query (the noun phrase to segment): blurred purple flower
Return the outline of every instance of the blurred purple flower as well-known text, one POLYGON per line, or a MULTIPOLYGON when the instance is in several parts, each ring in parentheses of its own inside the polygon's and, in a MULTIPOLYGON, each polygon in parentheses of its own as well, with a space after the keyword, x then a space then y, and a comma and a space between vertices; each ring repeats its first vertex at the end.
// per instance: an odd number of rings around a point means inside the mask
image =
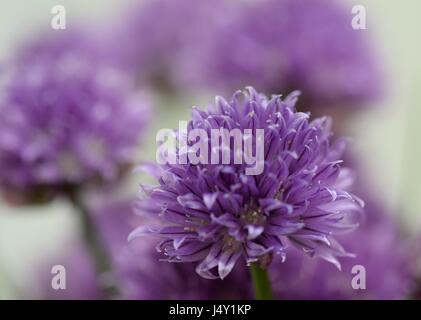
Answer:
POLYGON ((403 299, 408 297, 410 288, 413 280, 411 279, 412 273, 410 263, 409 247, 407 242, 397 226, 394 220, 380 204, 372 199, 366 202, 365 210, 367 219, 363 222, 356 232, 338 237, 338 238, 350 251, 357 256, 353 259, 343 259, 341 273, 331 266, 292 252, 284 264, 274 263, 270 268, 270 272, 273 288, 277 297, 281 299, 403 299), (351 283, 354 276, 352 269, 356 264, 365 267, 366 290, 356 290, 352 288, 351 283))
POLYGON ((225 0, 148 0, 144 1, 135 1, 122 16, 118 17, 116 23, 112 25, 110 31, 105 33, 106 37, 104 48, 110 56, 117 59, 136 72, 139 80, 143 84, 154 85, 160 87, 171 88, 178 87, 180 76, 178 66, 181 62, 188 64, 193 52, 201 49, 200 43, 213 36, 212 30, 218 26, 226 24, 228 17, 238 10, 238 3, 225 0), (120 39, 121 45, 115 47, 114 38, 120 39), (115 36, 109 37, 110 33, 115 36))
MULTIPOLYGON (((345 146, 344 139, 331 145, 330 121, 326 118, 318 118, 309 122, 309 115, 294 111, 298 93, 292 93, 283 100, 277 95, 270 99, 251 88, 243 92, 237 91, 229 103, 221 97, 216 97, 216 106, 204 111, 193 108, 189 129, 204 129, 210 138, 212 129, 252 129, 255 136, 257 129, 264 129, 264 169, 260 175, 247 175, 246 170, 249 166, 245 164, 210 165, 198 164, 167 164, 160 167, 147 167, 160 180, 157 187, 147 189, 147 197, 138 203, 137 210, 158 220, 159 226, 140 227, 131 233, 131 239, 146 234, 155 234, 163 239, 157 248, 172 262, 200 262, 195 270, 203 277, 213 279, 226 277, 240 258, 247 262, 269 263, 274 253, 285 259, 285 248, 289 242, 308 254, 318 256, 341 268, 337 258, 350 256, 335 239, 334 234, 354 228, 362 206, 361 201, 346 190, 351 181, 351 171, 341 167, 341 154, 345 146), (217 276, 213 271, 216 267, 217 276)), ((209 144, 208 150, 219 153, 222 149, 209 144)), ((231 164, 234 157, 234 148, 230 148, 231 164)))
MULTIPOLYGON (((210 30, 210 35, 198 43, 199 48, 190 51, 190 56, 183 61, 177 60, 175 64, 178 69, 175 73, 189 88, 196 85, 215 88, 227 93, 239 87, 251 85, 266 93, 287 92, 298 87, 302 90, 306 111, 310 107, 314 108, 330 106, 336 108, 347 106, 355 107, 378 96, 381 89, 378 60, 371 47, 366 30, 354 30, 351 25, 352 17, 350 8, 335 0, 262 0, 254 2, 249 1, 238 8, 238 14, 226 17, 229 23, 221 24, 210 30)), ((219 15, 224 18, 224 12, 220 11, 219 15)), ((179 25, 184 21, 177 21, 179 25)))
POLYGON ((93 41, 83 33, 67 31, 59 36, 45 35, 18 53, 16 59, 7 65, 6 83, 0 101, 0 183, 3 188, 22 191, 65 185, 77 185, 94 180, 113 180, 125 166, 131 163, 134 151, 145 123, 145 98, 140 93, 135 93, 132 80, 110 61, 100 58, 101 54, 93 41))

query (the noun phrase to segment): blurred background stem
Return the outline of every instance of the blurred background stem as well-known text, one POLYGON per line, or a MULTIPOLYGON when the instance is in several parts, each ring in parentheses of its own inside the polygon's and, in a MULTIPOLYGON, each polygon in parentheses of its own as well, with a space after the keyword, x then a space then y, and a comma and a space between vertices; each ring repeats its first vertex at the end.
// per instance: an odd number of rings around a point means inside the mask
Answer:
POLYGON ((112 277, 112 270, 111 263, 108 252, 102 240, 93 218, 78 191, 72 190, 67 193, 71 202, 79 213, 79 217, 82 235, 85 245, 92 259, 94 264, 99 286, 102 291, 102 295, 104 299, 111 299, 117 296, 118 290, 112 277))
POLYGON ((271 287, 267 273, 266 269, 263 268, 258 265, 258 263, 255 263, 251 264, 250 270, 252 278, 254 294, 256 300, 272 300, 272 292, 271 287))

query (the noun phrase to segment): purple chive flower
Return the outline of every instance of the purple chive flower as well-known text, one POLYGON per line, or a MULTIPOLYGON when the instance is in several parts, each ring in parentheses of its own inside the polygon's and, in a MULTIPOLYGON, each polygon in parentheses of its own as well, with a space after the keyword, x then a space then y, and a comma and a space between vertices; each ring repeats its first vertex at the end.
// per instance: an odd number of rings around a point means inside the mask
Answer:
MULTIPOLYGON (((252 129, 254 135, 257 129, 264 129, 264 169, 260 175, 246 175, 247 164, 168 164, 149 169, 158 179, 158 186, 146 189, 147 197, 138 203, 138 210, 158 220, 157 226, 146 227, 142 226, 133 232, 130 239, 145 234, 155 234, 163 239, 156 248, 171 262, 198 262, 196 272, 206 278, 225 278, 234 267, 237 261, 269 263, 273 256, 285 257, 285 249, 290 243, 307 254, 318 256, 341 268, 337 258, 350 256, 335 239, 334 234, 354 228, 363 203, 346 189, 350 182, 351 171, 342 167, 340 158, 344 147, 344 139, 331 144, 330 122, 328 118, 318 118, 310 121, 307 113, 296 112, 294 107, 299 96, 295 91, 282 100, 280 96, 267 97, 258 93, 251 87, 244 92, 237 91, 229 102, 220 97, 216 97, 216 106, 204 111, 193 108, 189 129, 204 129, 210 138, 212 129, 252 129)), ((230 149, 232 162, 234 149, 230 149)))
POLYGON ((56 188, 63 185, 78 185, 95 180, 113 180, 130 163, 141 132, 145 125, 145 103, 140 94, 134 92, 132 80, 123 73, 112 61, 101 59, 101 55, 90 38, 83 34, 70 31, 56 36, 45 36, 19 52, 17 58, 6 66, 7 73, 0 104, 0 185, 11 190, 27 191, 47 187, 56 188))
POLYGON ((293 252, 289 256, 284 264, 276 263, 271 265, 269 270, 272 286, 277 298, 282 299, 403 299, 408 298, 412 282, 411 277, 412 275, 408 242, 400 231, 394 220, 389 214, 377 201, 371 199, 366 202, 365 210, 367 219, 362 222, 360 227, 355 232, 337 237, 349 250, 357 256, 353 259, 342 259, 342 272, 338 272, 332 266, 293 252), (351 268, 356 265, 364 266, 366 273, 366 290, 354 290, 351 285, 354 275, 351 268))
POLYGON ((191 52, 192 56, 184 63, 178 63, 178 76, 189 88, 193 85, 215 88, 229 92, 239 87, 250 85, 261 88, 265 93, 288 91, 292 88, 300 88, 303 92, 303 100, 313 108, 332 106, 336 108, 343 106, 355 107, 378 96, 380 92, 380 82, 378 60, 370 45, 367 30, 353 30, 351 23, 352 19, 351 8, 335 0, 264 0, 253 2, 249 1, 238 9, 238 15, 228 17, 229 23, 213 29, 210 36, 199 43, 201 48, 191 52))
MULTIPOLYGON (((119 289, 120 295, 116 298, 129 299, 177 299, 230 299, 251 298, 251 292, 247 280, 248 275, 244 267, 238 266, 236 272, 222 281, 213 281, 196 276, 194 272, 194 266, 187 264, 169 264, 160 260, 152 242, 147 239, 138 239, 130 243, 127 242, 127 235, 134 223, 131 206, 131 201, 116 201, 103 203, 93 211, 93 215, 112 259, 113 276, 119 289)), ((38 291, 38 298, 47 299, 100 299, 101 295, 93 264, 82 245, 77 242, 71 250, 66 250, 62 257, 48 259, 48 263, 43 262, 37 270, 39 282, 37 291, 28 293, 32 299, 38 291), (66 268, 67 282, 68 286, 67 290, 51 290, 51 265, 61 264, 66 268)))
POLYGON ((113 26, 110 32, 115 37, 106 37, 110 39, 121 39, 122 46, 115 46, 113 42, 109 45, 104 46, 112 57, 116 58, 137 74, 140 83, 154 86, 175 88, 179 87, 179 77, 177 65, 182 64, 188 64, 193 52, 201 49, 200 43, 213 35, 212 30, 219 26, 227 23, 227 17, 238 11, 238 3, 225 0, 203 0, 199 1, 193 0, 149 0, 145 1, 135 1, 113 26))

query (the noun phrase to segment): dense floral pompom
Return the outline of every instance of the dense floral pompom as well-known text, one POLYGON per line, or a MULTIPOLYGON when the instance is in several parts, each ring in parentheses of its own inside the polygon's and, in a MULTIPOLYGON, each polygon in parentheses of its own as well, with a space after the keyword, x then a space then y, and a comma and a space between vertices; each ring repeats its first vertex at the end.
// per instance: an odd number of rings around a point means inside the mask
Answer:
POLYGON ((156 86, 162 88, 180 88, 180 79, 189 69, 185 69, 180 75, 178 67, 182 65, 188 66, 193 55, 196 55, 196 51, 202 49, 201 43, 214 36, 214 30, 227 24, 231 17, 239 12, 238 4, 244 1, 237 2, 226 0, 148 0, 144 1, 134 1, 118 22, 112 25, 106 37, 104 49, 110 56, 120 61, 133 71, 135 71, 138 79, 143 85, 156 86), (114 38, 121 39, 121 45, 115 47, 114 38), (108 36, 113 33, 113 37, 108 36))
MULTIPOLYGON (((295 110, 298 93, 294 92, 283 99, 279 96, 267 97, 259 94, 252 87, 243 92, 237 91, 229 102, 220 97, 216 97, 216 105, 205 112, 193 107, 192 118, 188 125, 189 133, 196 129, 203 129, 210 138, 213 129, 237 129, 242 132, 251 129, 254 136, 260 128, 264 133, 264 140, 253 139, 253 147, 263 144, 263 172, 255 175, 248 175, 249 163, 233 164, 237 148, 230 148, 229 164, 180 163, 146 167, 158 178, 159 186, 144 189, 148 195, 136 205, 138 211, 152 216, 158 220, 157 226, 141 226, 131 234, 131 238, 145 234, 154 234, 163 238, 157 249, 163 252, 171 262, 199 262, 196 271, 205 278, 223 278, 228 275, 239 259, 243 259, 248 264, 254 262, 268 264, 275 254, 285 259, 285 249, 290 243, 308 254, 318 256, 340 267, 337 256, 350 256, 334 238, 334 233, 350 230, 357 226, 362 204, 360 200, 346 190, 351 181, 352 172, 341 166, 341 154, 344 148, 344 139, 331 144, 331 133, 328 118, 319 118, 309 121, 309 115, 295 110)), ((204 141, 212 152, 220 154, 226 149, 211 144, 210 139, 204 141)), ((177 157, 183 158, 182 151, 177 157)))
POLYGON ((6 65, 5 81, 0 102, 0 183, 3 188, 22 191, 38 190, 44 187, 58 187, 64 185, 77 185, 94 180, 108 180, 116 178, 121 170, 132 161, 132 156, 145 123, 146 104, 144 97, 134 91, 132 80, 110 61, 100 58, 100 53, 90 38, 82 34, 70 31, 59 36, 45 36, 17 53, 17 58, 6 65))
POLYGON ((229 16, 227 24, 217 26, 209 31, 210 35, 198 43, 199 48, 191 52, 190 60, 177 62, 179 78, 190 87, 196 85, 214 88, 223 92, 229 92, 243 86, 251 84, 266 93, 287 91, 293 88, 300 88, 303 92, 303 98, 312 108, 321 107, 331 107, 335 108, 350 107, 354 108, 379 96, 381 88, 381 81, 379 61, 372 47, 366 30, 353 30, 351 23, 353 17, 349 9, 339 1, 331 0, 263 0, 254 2, 250 1, 238 7, 238 14, 229 16))

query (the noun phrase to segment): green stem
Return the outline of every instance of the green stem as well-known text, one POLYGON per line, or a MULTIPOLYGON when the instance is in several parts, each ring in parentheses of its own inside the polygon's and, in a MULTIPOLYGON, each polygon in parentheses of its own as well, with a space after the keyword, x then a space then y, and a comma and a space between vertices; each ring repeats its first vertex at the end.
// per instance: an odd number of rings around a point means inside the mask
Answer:
POLYGON ((253 283, 254 293, 256 301, 257 300, 271 300, 272 298, 272 292, 269 279, 266 270, 259 266, 258 263, 253 263, 250 268, 251 275, 253 283))
POLYGON ((76 192, 68 192, 69 199, 80 214, 80 221, 82 232, 82 236, 89 253, 93 260, 97 277, 99 280, 99 284, 103 294, 103 299, 111 299, 117 296, 118 291, 117 287, 113 284, 113 279, 110 281, 103 281, 112 274, 111 262, 110 261, 107 250, 96 227, 95 223, 88 209, 82 200, 80 195, 76 192))

